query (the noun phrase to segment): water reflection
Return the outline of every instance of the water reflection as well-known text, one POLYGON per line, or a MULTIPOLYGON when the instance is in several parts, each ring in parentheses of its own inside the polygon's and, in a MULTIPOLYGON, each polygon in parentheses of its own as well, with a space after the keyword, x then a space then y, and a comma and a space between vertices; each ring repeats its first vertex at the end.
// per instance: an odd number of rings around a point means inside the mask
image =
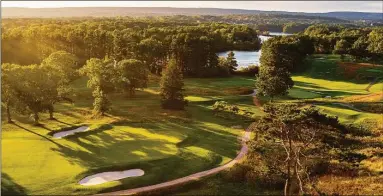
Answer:
MULTIPOLYGON (((259 61, 261 54, 261 50, 257 51, 232 51, 235 53, 235 57, 239 66, 238 67, 238 68, 242 67, 246 67, 250 65, 255 65, 253 64, 259 65, 259 61)), ((276 36, 293 35, 288 33, 275 32, 271 32, 268 34, 276 36)), ((225 51, 227 52, 222 52, 216 54, 220 57, 227 57, 227 55, 229 51, 225 51)), ((259 36, 262 42, 263 42, 271 38, 270 36, 259 36)))

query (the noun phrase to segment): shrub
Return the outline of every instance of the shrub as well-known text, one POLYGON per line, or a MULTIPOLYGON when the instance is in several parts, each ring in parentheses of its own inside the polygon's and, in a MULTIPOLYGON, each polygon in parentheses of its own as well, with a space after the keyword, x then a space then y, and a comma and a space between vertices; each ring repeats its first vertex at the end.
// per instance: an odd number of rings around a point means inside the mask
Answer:
POLYGON ((237 164, 229 169, 228 171, 223 174, 224 179, 229 182, 241 182, 246 181, 246 177, 249 170, 250 172, 251 168, 250 167, 244 164, 237 164))
POLYGON ((238 112, 239 110, 240 109, 236 106, 231 105, 224 101, 216 101, 214 105, 213 104, 213 109, 216 111, 223 111, 238 112))
POLYGON ((254 116, 254 113, 244 110, 242 110, 236 106, 235 105, 231 105, 224 101, 217 101, 212 105, 214 112, 215 110, 215 115, 223 118, 230 119, 238 119, 238 117, 242 117, 245 120, 253 120, 254 116))
POLYGON ((354 105, 354 107, 355 107, 362 110, 367 112, 376 113, 380 114, 383 113, 383 103, 357 103, 352 105, 354 105))

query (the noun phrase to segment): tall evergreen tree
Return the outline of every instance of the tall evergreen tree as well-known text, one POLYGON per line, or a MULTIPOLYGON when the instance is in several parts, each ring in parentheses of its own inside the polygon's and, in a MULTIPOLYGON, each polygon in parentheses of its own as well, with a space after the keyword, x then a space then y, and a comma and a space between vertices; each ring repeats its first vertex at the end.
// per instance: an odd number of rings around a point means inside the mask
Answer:
POLYGON ((229 68, 230 68, 230 72, 234 72, 237 69, 238 65, 236 60, 235 55, 233 51, 230 51, 227 56, 227 60, 226 58, 229 68))
POLYGON ((287 95, 288 91, 294 84, 292 80, 290 75, 289 68, 292 67, 291 63, 293 63, 286 53, 287 49, 290 48, 289 44, 281 42, 280 39, 273 38, 265 42, 262 47, 262 54, 260 60, 260 66, 259 75, 256 81, 256 87, 258 95, 269 96, 273 99, 273 97, 280 95, 287 95))
POLYGON ((184 90, 183 87, 184 86, 183 79, 182 71, 180 67, 178 66, 177 62, 174 58, 171 58, 162 74, 162 77, 160 82, 161 92, 160 91, 161 99, 161 103, 163 108, 168 109, 182 110, 186 104, 187 103, 182 92, 184 90))

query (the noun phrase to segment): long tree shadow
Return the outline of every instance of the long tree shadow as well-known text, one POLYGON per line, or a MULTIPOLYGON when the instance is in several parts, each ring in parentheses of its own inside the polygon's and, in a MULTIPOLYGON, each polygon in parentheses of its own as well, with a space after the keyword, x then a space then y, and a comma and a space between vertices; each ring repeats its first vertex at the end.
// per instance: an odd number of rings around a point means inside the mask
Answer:
POLYGON ((62 145, 47 137, 38 133, 32 131, 22 126, 15 123, 12 124, 24 130, 40 137, 43 138, 48 141, 53 143, 54 144, 55 144, 60 147, 62 147, 62 145))
POLYGON ((66 138, 69 141, 76 145, 72 146, 62 146, 58 148, 52 148, 52 150, 58 152, 70 162, 74 164, 78 164, 90 168, 96 168, 102 165, 118 165, 125 162, 131 162, 135 160, 150 158, 150 156, 155 157, 160 157, 166 155, 171 150, 169 146, 171 143, 159 140, 149 139, 141 135, 135 135, 128 132, 130 131, 122 132, 120 135, 104 132, 111 129, 107 125, 106 129, 102 129, 79 133, 81 136, 76 134, 66 138), (81 148, 76 147, 78 144, 81 148))
POLYGON ((1 172, 1 195, 13 196, 14 195, 27 195, 27 191, 24 187, 19 184, 18 184, 7 174, 3 172, 1 172))
MULTIPOLYGON (((318 94, 318 96, 324 97, 329 96, 334 97, 339 96, 343 96, 360 95, 364 95, 364 93, 351 92, 349 91, 343 90, 345 91, 339 90, 324 90, 320 88, 318 89, 310 89, 302 88, 302 86, 295 86, 292 88, 305 92, 318 94)), ((301 99, 305 99, 307 98, 303 98, 301 99)), ((293 98, 296 99, 298 98, 293 98)), ((290 96, 289 94, 288 96, 290 96)))
POLYGON ((62 121, 57 119, 56 117, 55 119, 53 119, 54 121, 67 125, 72 126, 75 125, 70 123, 64 122, 62 121))
POLYGON ((80 146, 86 150, 81 150, 77 147, 67 146, 63 146, 51 149, 58 152, 70 162, 75 164, 79 164, 89 168, 96 168, 102 165, 106 165, 120 164, 124 162, 136 161, 143 159, 151 159, 157 157, 169 156, 177 147, 175 143, 160 138, 148 138, 148 135, 137 133, 130 133, 128 128, 123 125, 134 128, 143 128, 154 135, 165 135, 163 136, 173 135, 172 132, 181 132, 196 138, 198 142, 193 145, 227 157, 234 157, 238 148, 236 141, 237 135, 230 133, 222 133, 212 128, 206 128, 199 123, 187 124, 167 122, 155 123, 127 123, 125 124, 120 122, 112 131, 118 130, 120 126, 126 129, 119 134, 113 134, 104 131, 110 129, 109 127, 95 131, 90 131, 81 133, 71 136, 66 139, 80 146))

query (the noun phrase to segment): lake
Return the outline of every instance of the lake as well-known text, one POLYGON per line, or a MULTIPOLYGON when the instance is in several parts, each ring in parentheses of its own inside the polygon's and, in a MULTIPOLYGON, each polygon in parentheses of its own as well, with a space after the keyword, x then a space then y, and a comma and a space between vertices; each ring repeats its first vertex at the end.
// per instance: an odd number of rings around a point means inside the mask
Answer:
MULTIPOLYGON (((261 54, 261 50, 257 51, 233 51, 238 64, 238 68, 242 67, 246 67, 250 65, 255 64, 259 65, 259 61, 261 54)), ((270 35, 276 35, 280 36, 287 35, 293 35, 288 33, 274 32, 270 32, 270 35)), ((216 54, 220 57, 227 57, 227 55, 229 51, 225 51, 227 52, 222 52, 216 54)), ((267 40, 271 38, 270 36, 259 36, 262 42, 267 40)))

